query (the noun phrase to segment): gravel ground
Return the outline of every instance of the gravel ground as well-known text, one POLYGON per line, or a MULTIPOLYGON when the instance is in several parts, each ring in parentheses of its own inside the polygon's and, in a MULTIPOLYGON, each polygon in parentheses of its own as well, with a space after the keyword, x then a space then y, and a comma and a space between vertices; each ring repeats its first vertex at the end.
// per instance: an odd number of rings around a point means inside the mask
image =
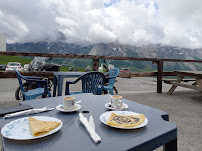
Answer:
MULTIPOLYGON (((175 92, 171 95, 167 95, 166 93, 172 85, 163 84, 163 94, 156 93, 156 78, 138 77, 129 79, 125 78, 117 78, 115 85, 120 95, 129 100, 133 101, 153 107, 164 111, 168 113, 170 117, 170 121, 177 123, 178 129, 178 151, 197 151, 201 150, 202 146, 201 142, 202 138, 202 109, 201 111, 202 105, 202 93, 196 91, 178 87, 175 92)), ((1 94, 0 103, 0 107, 15 106, 20 102, 15 100, 15 91, 18 85, 17 79, 0 79, 0 96, 1 94)), ((77 84, 72 86, 71 85, 70 90, 73 91, 80 91, 80 83, 77 84)), ((155 150, 160 151, 164 149, 161 147, 155 150)), ((70 81, 75 79, 67 79, 70 81)))

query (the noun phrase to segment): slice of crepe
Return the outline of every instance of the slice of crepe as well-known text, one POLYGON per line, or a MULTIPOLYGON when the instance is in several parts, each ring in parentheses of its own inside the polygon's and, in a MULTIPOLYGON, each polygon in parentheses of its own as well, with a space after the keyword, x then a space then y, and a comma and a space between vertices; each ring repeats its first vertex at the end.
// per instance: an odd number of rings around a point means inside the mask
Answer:
POLYGON ((50 121, 44 121, 38 120, 32 117, 29 117, 29 123, 31 131, 33 136, 39 136, 47 133, 53 130, 58 127, 61 123, 62 122, 50 121))
POLYGON ((134 127, 139 125, 143 123, 145 119, 145 115, 144 114, 134 115, 120 115, 113 113, 111 113, 110 117, 107 121, 107 124, 110 125, 118 127, 134 127))

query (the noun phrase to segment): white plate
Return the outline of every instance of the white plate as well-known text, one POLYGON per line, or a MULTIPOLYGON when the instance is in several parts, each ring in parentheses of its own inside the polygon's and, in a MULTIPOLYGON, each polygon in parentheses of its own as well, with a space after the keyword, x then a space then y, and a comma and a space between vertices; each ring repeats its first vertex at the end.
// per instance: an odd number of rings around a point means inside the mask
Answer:
POLYGON ((36 137, 32 135, 29 124, 29 117, 22 118, 12 121, 4 126, 1 130, 1 134, 5 137, 10 139, 19 140, 26 140, 35 139, 47 136, 52 134, 58 131, 62 127, 63 123, 62 121, 58 119, 53 117, 41 116, 34 116, 33 118, 44 121, 57 121, 62 123, 58 126, 58 127, 51 131, 43 135, 37 136, 36 137))
POLYGON ((145 119, 143 123, 137 126, 133 127, 120 127, 109 125, 107 123, 107 121, 111 115, 111 113, 114 113, 120 115, 139 115, 139 113, 137 113, 129 111, 107 111, 109 112, 104 112, 101 116, 100 114, 100 118, 101 122, 102 122, 107 125, 112 127, 123 129, 134 129, 144 127, 146 124, 147 126, 148 120, 145 116, 145 119))
POLYGON ((106 102, 105 107, 111 110, 123 110, 128 108, 128 105, 124 103, 122 105, 120 109, 116 109, 112 107, 109 106, 111 106, 111 102, 108 103, 107 104, 106 102))
POLYGON ((64 112, 73 112, 79 110, 81 107, 81 105, 77 104, 75 104, 74 109, 70 110, 66 110, 64 109, 62 104, 59 105, 55 108, 59 111, 64 112))

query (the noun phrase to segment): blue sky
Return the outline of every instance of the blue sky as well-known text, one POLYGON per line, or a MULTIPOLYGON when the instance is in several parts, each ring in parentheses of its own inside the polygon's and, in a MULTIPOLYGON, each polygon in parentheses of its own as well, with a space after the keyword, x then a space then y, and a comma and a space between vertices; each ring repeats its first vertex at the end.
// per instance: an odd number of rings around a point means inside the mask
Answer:
POLYGON ((116 3, 120 2, 120 0, 112 0, 106 3, 104 3, 105 8, 106 7, 109 7, 116 3))

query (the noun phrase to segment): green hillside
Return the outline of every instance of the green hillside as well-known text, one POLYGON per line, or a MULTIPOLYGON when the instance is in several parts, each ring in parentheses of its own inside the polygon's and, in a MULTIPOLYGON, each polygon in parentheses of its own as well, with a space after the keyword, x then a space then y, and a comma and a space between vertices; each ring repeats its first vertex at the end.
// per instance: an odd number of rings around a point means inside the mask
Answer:
MULTIPOLYGON (((85 67, 89 65, 93 65, 92 60, 88 59, 73 59, 65 58, 67 59, 61 58, 55 58, 49 62, 55 63, 63 66, 60 67, 60 71, 69 71, 69 67, 65 66, 67 65, 73 67, 75 70, 77 67, 78 71, 85 71, 85 67)), ((128 61, 116 60, 112 60, 110 63, 114 65, 115 65, 115 67, 120 69, 122 68, 126 68, 126 67, 130 68, 131 71, 141 72, 142 71, 153 71, 156 69, 155 65, 149 64, 144 63, 146 62, 136 61, 128 61)), ((0 54, 0 64, 5 64, 6 66, 8 62, 20 62, 23 67, 25 63, 29 63, 33 60, 26 57, 10 56, 6 56, 2 55, 2 57, 0 54)), ((100 60, 100 64, 103 63, 103 60, 100 60)), ((91 67, 92 69, 92 66, 91 67)))
POLYGON ((0 64, 6 64, 6 66, 8 62, 18 62, 22 64, 23 67, 25 63, 29 63, 33 60, 31 59, 30 59, 22 57, 14 56, 10 56, 0 55, 0 64))
MULTIPOLYGON (((4 64, 7 65, 9 61, 10 62, 18 62, 22 64, 23 67, 25 63, 29 63, 33 60, 32 59, 26 58, 25 57, 11 56, 0 55, 0 64, 4 64)), ((60 71, 69 71, 69 67, 61 66, 60 71)), ((78 71, 80 71, 84 72, 85 69, 83 68, 79 68, 78 71)))

